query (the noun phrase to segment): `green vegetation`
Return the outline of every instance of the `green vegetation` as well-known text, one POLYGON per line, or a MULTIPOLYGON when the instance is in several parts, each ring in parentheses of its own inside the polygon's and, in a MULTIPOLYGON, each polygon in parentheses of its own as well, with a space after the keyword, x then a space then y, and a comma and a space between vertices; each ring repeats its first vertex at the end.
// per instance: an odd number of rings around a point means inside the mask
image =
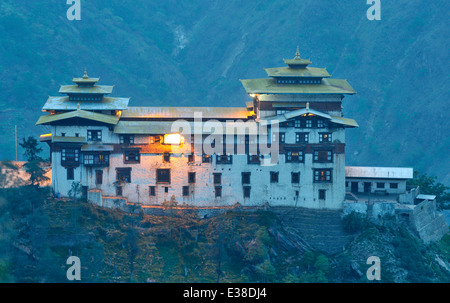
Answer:
POLYGON ((368 223, 366 218, 365 215, 352 211, 350 214, 346 215, 343 219, 344 228, 347 232, 352 233, 359 232, 363 230, 367 225, 368 223))
POLYGON ((436 195, 436 202, 438 209, 450 209, 450 187, 446 186, 443 184, 437 181, 437 177, 433 176, 428 176, 425 174, 421 174, 417 171, 414 172, 414 177, 412 180, 408 180, 408 185, 420 186, 420 192, 423 194, 436 195))
POLYGON ((388 220, 382 226, 371 224, 358 225, 354 240, 343 253, 333 256, 311 250, 305 251, 286 246, 282 239, 289 237, 275 214, 269 211, 246 212, 232 211, 209 218, 201 219, 193 208, 179 208, 174 198, 167 203, 167 216, 148 215, 137 207, 132 207, 129 212, 98 207, 80 200, 56 200, 48 198, 48 194, 45 190, 32 186, 22 188, 2 190, 0 196, 0 281, 27 282, 66 282, 66 260, 71 254, 80 257, 82 264, 82 282, 270 282, 297 283, 348 282, 365 282, 365 259, 370 255, 379 255, 383 264, 382 282, 404 281, 411 282, 449 281, 449 274, 434 261, 437 255, 448 263, 450 253, 449 236, 445 236, 441 242, 426 246, 422 244, 404 228, 398 228, 388 220), (359 276, 350 265, 356 260, 363 275, 359 276), (407 272, 403 277, 397 272, 407 272))

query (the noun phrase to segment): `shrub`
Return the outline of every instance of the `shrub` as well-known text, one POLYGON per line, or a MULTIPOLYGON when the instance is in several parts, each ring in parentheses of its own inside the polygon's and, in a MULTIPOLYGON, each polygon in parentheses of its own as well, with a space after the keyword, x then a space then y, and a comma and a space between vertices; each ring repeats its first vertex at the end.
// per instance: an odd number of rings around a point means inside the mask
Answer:
POLYGON ((367 220, 363 214, 358 213, 354 211, 353 210, 350 214, 346 215, 343 219, 344 228, 347 232, 351 233, 355 233, 363 230, 367 225, 367 220))

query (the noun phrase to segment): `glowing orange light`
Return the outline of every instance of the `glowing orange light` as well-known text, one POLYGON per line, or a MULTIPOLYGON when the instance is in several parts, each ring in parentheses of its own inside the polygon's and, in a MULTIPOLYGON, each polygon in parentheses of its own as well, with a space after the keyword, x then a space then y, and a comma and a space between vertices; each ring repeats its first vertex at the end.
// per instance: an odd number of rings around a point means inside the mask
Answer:
POLYGON ((43 134, 39 136, 41 137, 50 137, 53 135, 50 133, 48 134, 43 134))
POLYGON ((179 145, 183 144, 184 140, 184 138, 179 134, 166 134, 164 135, 163 144, 179 145))

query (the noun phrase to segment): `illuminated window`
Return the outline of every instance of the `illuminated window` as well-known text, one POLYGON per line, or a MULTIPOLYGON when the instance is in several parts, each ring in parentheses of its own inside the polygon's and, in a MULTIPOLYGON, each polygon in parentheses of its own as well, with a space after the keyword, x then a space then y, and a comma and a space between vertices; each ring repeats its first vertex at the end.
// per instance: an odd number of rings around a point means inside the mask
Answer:
POLYGON ((302 151, 287 151, 286 154, 286 162, 289 163, 300 163, 304 162, 304 152, 302 151))
POLYGON ((322 120, 318 120, 317 123, 317 127, 319 128, 323 128, 324 126, 324 121, 322 120))
POLYGON ((301 126, 301 121, 302 120, 299 119, 295 120, 294 124, 295 128, 300 128, 301 126))
POLYGON ((206 154, 203 154, 202 157, 202 163, 211 163, 211 156, 206 154))
POLYGON ((332 134, 330 133, 319 133, 319 142, 322 143, 331 143, 332 141, 332 134))
POLYGON ((306 126, 307 128, 311 128, 312 126, 312 120, 306 120, 306 126))
POLYGON ((320 170, 316 169, 315 171, 314 169, 314 182, 330 182, 332 181, 331 177, 332 177, 331 173, 332 173, 330 169, 322 170, 320 170))

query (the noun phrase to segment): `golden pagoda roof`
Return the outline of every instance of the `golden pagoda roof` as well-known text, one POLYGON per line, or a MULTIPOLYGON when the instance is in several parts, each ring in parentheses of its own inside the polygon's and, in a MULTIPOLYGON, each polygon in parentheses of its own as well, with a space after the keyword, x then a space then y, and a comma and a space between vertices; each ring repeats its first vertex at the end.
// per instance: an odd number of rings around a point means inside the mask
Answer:
POLYGON ((64 113, 41 116, 37 122, 36 125, 50 124, 54 122, 68 119, 77 118, 91 120, 108 124, 116 125, 119 120, 119 116, 108 115, 77 109, 79 110, 64 113))
POLYGON ((262 79, 250 79, 240 80, 248 94, 356 94, 356 92, 346 80, 338 79, 323 79, 320 84, 279 84, 275 78, 264 78, 262 79))
POLYGON ((101 101, 71 101, 68 96, 50 96, 45 104, 42 109, 45 110, 76 110, 79 102, 80 104, 80 108, 83 110, 122 110, 127 109, 130 98, 107 97, 103 97, 101 101))

